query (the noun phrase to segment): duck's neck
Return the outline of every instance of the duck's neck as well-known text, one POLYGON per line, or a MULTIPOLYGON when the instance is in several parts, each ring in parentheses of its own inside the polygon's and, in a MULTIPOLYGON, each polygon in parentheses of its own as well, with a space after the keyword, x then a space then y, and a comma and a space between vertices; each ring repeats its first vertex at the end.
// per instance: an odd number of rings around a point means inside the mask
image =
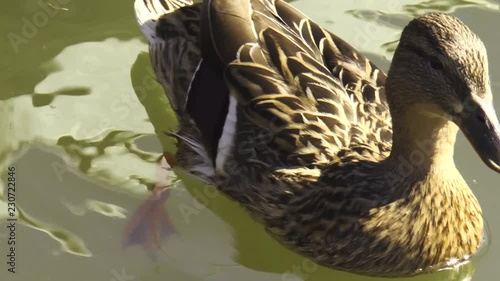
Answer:
POLYGON ((455 124, 435 114, 428 112, 437 112, 431 106, 418 104, 410 106, 404 110, 393 112, 393 145, 391 153, 386 163, 395 169, 411 169, 411 172, 429 173, 434 169, 440 170, 444 167, 454 167, 453 158, 454 146, 458 129, 455 124))

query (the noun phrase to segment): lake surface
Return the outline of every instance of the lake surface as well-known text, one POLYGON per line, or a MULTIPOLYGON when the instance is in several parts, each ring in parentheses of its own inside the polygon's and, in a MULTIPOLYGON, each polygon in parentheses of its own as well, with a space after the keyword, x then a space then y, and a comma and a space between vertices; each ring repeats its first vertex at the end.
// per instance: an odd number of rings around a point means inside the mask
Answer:
MULTIPOLYGON (((161 240, 161 250, 154 255, 137 245, 123 247, 122 236, 131 215, 150 194, 149 190, 157 179, 157 161, 162 149, 171 150, 174 145, 162 132, 175 128, 175 122, 160 86, 154 82, 147 54, 147 46, 135 22, 132 0, 31 0, 4 1, 0 16, 1 43, 0 108, 0 165, 1 177, 0 200, 0 280, 44 281, 49 280, 103 280, 108 281, 163 280, 185 281, 198 280, 278 281, 305 280, 380 280, 322 268, 284 248, 268 236, 260 225, 254 222, 243 209, 209 187, 201 185, 180 172, 178 177, 170 173, 165 184, 171 186, 171 194, 165 206, 176 229, 175 233, 161 240), (17 219, 15 230, 15 274, 8 271, 9 213, 7 202, 15 200, 6 190, 9 181, 8 167, 15 167, 17 219)), ((500 110, 500 1, 395 1, 350 1, 302 0, 291 3, 316 21, 342 37, 366 54, 378 65, 387 70, 400 31, 413 16, 429 11, 445 11, 455 14, 482 38, 488 50, 491 76, 496 106, 500 110)), ((500 275, 500 222, 498 218, 500 194, 499 175, 489 170, 460 134, 456 149, 456 164, 480 201, 490 230, 488 247, 471 263, 457 271, 446 271, 405 280, 497 280, 500 275)))

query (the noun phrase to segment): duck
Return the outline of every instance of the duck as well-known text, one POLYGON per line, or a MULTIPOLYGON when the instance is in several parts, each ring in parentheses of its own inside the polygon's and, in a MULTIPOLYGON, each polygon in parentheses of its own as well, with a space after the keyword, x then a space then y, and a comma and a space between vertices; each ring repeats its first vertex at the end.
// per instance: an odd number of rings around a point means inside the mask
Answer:
POLYGON ((482 243, 485 230, 480 204, 454 164, 453 155, 457 133, 460 129, 487 167, 500 174, 500 126, 493 105, 486 49, 480 38, 458 18, 444 13, 426 13, 411 20, 403 30, 387 74, 347 42, 323 28, 291 5, 282 0, 207 0, 197 3, 187 0, 135 0, 136 20, 149 44, 150 60, 158 81, 163 87, 179 123, 178 131, 166 133, 177 141, 176 164, 194 177, 217 187, 221 193, 238 202, 280 243, 322 266, 363 275, 393 277, 404 277, 460 265, 476 254, 482 243))

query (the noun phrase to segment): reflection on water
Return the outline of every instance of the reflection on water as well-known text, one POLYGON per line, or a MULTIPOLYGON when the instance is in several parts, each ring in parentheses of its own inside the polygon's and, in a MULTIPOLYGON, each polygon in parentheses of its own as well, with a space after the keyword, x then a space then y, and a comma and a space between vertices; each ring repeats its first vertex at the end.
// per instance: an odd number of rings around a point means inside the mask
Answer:
MULTIPOLYGON (((145 44, 134 21, 132 0, 45 1, 37 2, 22 0, 7 3, 9 13, 0 17, 1 26, 27 40, 15 47, 6 43, 0 46, 7 55, 0 64, 10 71, 0 77, 0 127, 5 137, 0 139, 0 168, 4 171, 13 164, 18 170, 16 199, 19 220, 23 223, 17 227, 19 272, 14 275, 5 275, 3 224, 0 229, 0 280, 87 280, 91 278, 101 280, 152 280, 323 280, 381 280, 323 268, 284 248, 266 234, 262 226, 254 222, 240 206, 221 195, 212 187, 201 184, 180 170, 168 173, 172 190, 165 207, 177 232, 163 242, 156 261, 152 261, 139 246, 122 249, 121 234, 131 214, 149 194, 158 178, 155 171, 161 151, 174 151, 176 142, 164 133, 174 130, 177 125, 162 89, 154 80, 145 44), (48 19, 45 25, 36 26, 36 35, 26 37, 22 27, 50 5, 63 8, 48 19), (74 274, 83 271, 88 272, 84 278, 74 274)), ((386 69, 401 29, 413 16, 429 11, 454 12, 478 33, 488 48, 494 90, 499 91, 500 51, 496 47, 499 43, 494 27, 498 26, 499 3, 491 1, 393 1, 385 4, 372 0, 340 3, 322 0, 293 1, 301 10, 363 51, 378 64, 386 69)), ((500 191, 494 188, 494 174, 485 167, 461 137, 458 141, 456 163, 479 199, 490 224, 493 241, 488 251, 462 267, 406 280, 471 280, 488 280, 495 278, 500 245, 493 243, 500 233, 500 223, 492 217, 500 191)), ((5 175, 3 173, 0 197, 0 219, 3 223, 6 217, 5 175)), ((500 106, 500 98, 496 97, 496 105, 500 106)))
POLYGON ((61 250, 71 254, 84 256, 91 257, 92 255, 88 249, 87 249, 83 240, 72 233, 66 230, 60 228, 54 227, 49 224, 44 222, 38 221, 34 218, 27 215, 20 209, 18 209, 19 215, 19 220, 21 221, 26 225, 31 227, 31 228, 39 230, 47 234, 61 245, 61 250))
POLYGON ((477 8, 484 8, 494 10, 499 10, 499 5, 491 1, 486 1, 452 0, 440 0, 438 1, 425 1, 414 4, 406 5, 404 7, 403 12, 412 16, 416 16, 427 12, 431 12, 436 11, 449 13, 453 12, 457 9, 462 8, 472 7, 477 8))

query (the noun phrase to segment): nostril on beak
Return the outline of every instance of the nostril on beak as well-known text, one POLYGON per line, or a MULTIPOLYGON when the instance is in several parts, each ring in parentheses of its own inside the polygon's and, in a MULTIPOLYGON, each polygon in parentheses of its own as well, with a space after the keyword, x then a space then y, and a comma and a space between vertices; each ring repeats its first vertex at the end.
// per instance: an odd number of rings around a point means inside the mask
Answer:
POLYGON ((480 115, 475 116, 477 117, 478 121, 482 124, 486 124, 487 122, 484 116, 480 115))

